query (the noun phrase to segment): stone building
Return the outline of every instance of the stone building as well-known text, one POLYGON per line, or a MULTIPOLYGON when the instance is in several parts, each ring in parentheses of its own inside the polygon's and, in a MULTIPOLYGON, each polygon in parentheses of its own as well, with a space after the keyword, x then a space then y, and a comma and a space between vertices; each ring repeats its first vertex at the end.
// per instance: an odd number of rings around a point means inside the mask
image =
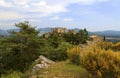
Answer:
POLYGON ((63 28, 60 27, 56 28, 51 28, 51 32, 45 33, 44 36, 45 38, 49 38, 52 34, 56 33, 60 36, 64 33, 71 33, 76 34, 76 31, 74 30, 67 30, 67 28, 63 28))
POLYGON ((92 41, 97 43, 98 42, 104 41, 104 37, 103 36, 93 35, 91 37, 90 35, 90 40, 92 40, 92 41))
POLYGON ((51 33, 66 33, 67 31, 67 29, 65 28, 52 28, 51 31, 51 33))

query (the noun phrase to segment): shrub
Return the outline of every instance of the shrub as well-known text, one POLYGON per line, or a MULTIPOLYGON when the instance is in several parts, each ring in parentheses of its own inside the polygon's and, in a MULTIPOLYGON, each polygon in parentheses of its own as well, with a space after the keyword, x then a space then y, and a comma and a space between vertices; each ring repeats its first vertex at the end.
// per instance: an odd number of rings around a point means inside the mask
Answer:
POLYGON ((85 52, 84 51, 82 55, 80 55, 81 59, 81 65, 95 78, 120 78, 120 56, 119 58, 120 54, 119 52, 115 52, 111 50, 107 50, 107 51, 102 49, 98 47, 93 46, 88 48, 87 48, 85 52))
POLYGON ((117 43, 113 45, 112 44, 112 49, 116 51, 120 51, 120 42, 117 43))
POLYGON ((81 50, 82 50, 80 46, 75 46, 74 48, 70 49, 68 49, 67 54, 70 61, 74 64, 75 64, 79 65, 80 63, 80 57, 79 57, 81 50))
POLYGON ((101 42, 97 44, 97 46, 103 49, 108 50, 110 49, 116 51, 120 51, 120 42, 113 44, 115 43, 107 42, 101 42))
POLYGON ((71 44, 66 42, 63 42, 59 44, 58 48, 52 49, 51 48, 50 53, 49 51, 47 55, 49 59, 56 61, 62 61, 67 59, 67 49, 73 46, 71 44))
POLYGON ((96 45, 102 49, 108 50, 111 49, 113 44, 110 42, 101 42, 96 45))

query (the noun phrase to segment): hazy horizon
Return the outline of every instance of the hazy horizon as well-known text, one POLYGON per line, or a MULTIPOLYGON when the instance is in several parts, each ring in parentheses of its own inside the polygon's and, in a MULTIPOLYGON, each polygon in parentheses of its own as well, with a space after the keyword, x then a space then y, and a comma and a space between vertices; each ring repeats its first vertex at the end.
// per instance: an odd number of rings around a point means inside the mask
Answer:
POLYGON ((120 31, 120 9, 119 9, 120 7, 119 2, 120 4, 120 0, 66 0, 62 1, 58 0, 20 0, 21 1, 15 0, 0 0, 0 29, 5 29, 3 30, 9 29, 13 29, 15 28, 14 23, 16 23, 21 22, 25 20, 29 21, 32 26, 36 26, 37 28, 56 27, 63 27, 71 29, 73 28, 77 28, 81 29, 85 28, 90 31, 102 31, 109 30, 120 31))
MULTIPOLYGON (((99 30, 97 31, 98 30, 93 31, 95 30, 91 31, 87 29, 89 32, 100 32, 109 31, 113 31, 120 32, 120 30, 99 30)), ((0 29, 1 30, 6 30, 4 31, 9 30, 14 30, 19 28, 14 27, 12 28, 4 29, 0 29)), ((58 27, 47 27, 37 28, 35 27, 36 30, 39 29, 52 28, 60 28, 58 27)), ((68 30, 71 29, 86 29, 84 28, 67 28, 68 30)), ((59 27, 62 28, 66 28, 64 27, 59 27)))

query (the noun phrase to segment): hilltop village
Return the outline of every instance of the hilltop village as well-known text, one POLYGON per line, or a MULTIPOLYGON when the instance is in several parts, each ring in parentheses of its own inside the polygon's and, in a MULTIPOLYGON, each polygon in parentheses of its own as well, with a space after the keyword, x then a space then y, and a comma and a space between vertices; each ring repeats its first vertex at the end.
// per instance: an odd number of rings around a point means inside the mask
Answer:
POLYGON ((48 38, 51 34, 56 33, 60 35, 60 34, 71 33, 76 34, 76 31, 74 30, 67 30, 67 28, 63 28, 57 27, 59 28, 51 28, 51 32, 50 32, 44 34, 45 38, 48 38))
MULTIPOLYGON (((62 34, 70 33, 71 34, 76 34, 78 32, 72 29, 70 30, 71 29, 68 30, 67 28, 63 28, 59 27, 57 28, 51 28, 51 31, 47 33, 44 34, 45 39, 46 38, 49 38, 51 35, 55 33, 59 35, 60 36, 62 34)), ((91 43, 91 41, 94 41, 94 43, 97 42, 104 41, 105 40, 103 36, 93 35, 89 36, 89 39, 87 40, 90 40, 86 42, 91 43)))

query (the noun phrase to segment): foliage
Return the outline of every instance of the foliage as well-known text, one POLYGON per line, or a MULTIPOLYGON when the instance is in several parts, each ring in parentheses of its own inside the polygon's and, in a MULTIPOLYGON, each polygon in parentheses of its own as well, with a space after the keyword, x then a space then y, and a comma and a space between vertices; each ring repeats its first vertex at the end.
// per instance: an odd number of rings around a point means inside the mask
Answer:
POLYGON ((109 42, 100 42, 96 45, 102 49, 108 50, 112 48, 113 43, 109 42))
POLYGON ((70 62, 68 61, 61 61, 63 62, 58 62, 50 66, 49 68, 45 69, 41 69, 37 75, 35 75, 41 78, 55 78, 53 77, 62 78, 88 78, 88 73, 85 69, 80 66, 68 63, 70 62), (42 73, 44 72, 48 73, 46 74, 42 73), (46 72, 47 71, 49 72, 46 72))
POLYGON ((69 42, 71 44, 76 44, 76 39, 75 41, 76 37, 75 34, 71 33, 66 33, 66 35, 65 33, 63 37, 65 38, 66 42, 69 42))
POLYGON ((24 21, 26 22, 21 22, 17 24, 14 25, 19 28, 19 31, 17 32, 11 31, 10 34, 11 32, 11 36, 10 36, 4 40, 2 41, 1 42, 2 47, 1 45, 1 47, 4 52, 4 54, 2 54, 0 62, 1 61, 2 63, 1 68, 4 70, 2 71, 7 70, 18 70, 23 72, 27 70, 31 63, 38 57, 39 53, 38 54, 39 48, 39 41, 38 36, 37 36, 39 32, 34 29, 36 28, 30 26, 32 25, 29 25, 29 22, 28 22, 24 21))
POLYGON ((81 65, 90 73, 91 73, 94 78, 119 78, 120 76, 120 54, 119 52, 115 52, 111 50, 104 50, 98 47, 93 46, 88 48, 87 48, 85 52, 82 53, 80 57, 81 57, 81 65))
POLYGON ((86 42, 88 39, 88 31, 85 29, 81 29, 78 33, 74 34, 75 33, 66 33, 64 36, 65 40, 70 43, 74 45, 77 45, 86 43, 86 42))
MULTIPOLYGON (((70 44, 76 44, 77 45, 81 43, 85 43, 87 39, 88 36, 87 31, 86 29, 82 29, 84 30, 79 30, 81 31, 76 34, 72 33, 67 33, 63 34, 62 32, 62 34, 56 33, 51 33, 49 37, 47 38, 43 37, 45 36, 42 37, 43 40, 42 45, 44 46, 40 46, 43 48, 40 48, 40 53, 41 51, 42 55, 44 55, 51 59, 52 60, 56 61, 65 60, 67 59, 67 52, 66 54, 67 48, 68 48, 72 45, 70 44), (82 38, 83 37, 85 38, 82 38)), ((75 56, 74 56, 75 58, 77 57, 75 56)))
POLYGON ((82 48, 80 46, 76 46, 68 50, 67 53, 68 57, 72 63, 77 64, 75 63, 79 64, 78 63, 82 66, 94 77, 91 78, 119 78, 120 76, 120 54, 119 50, 120 52, 118 45, 119 47, 119 43, 114 44, 109 42, 100 42, 102 43, 92 44, 82 48))
POLYGON ((71 49, 68 49, 67 52, 68 57, 70 61, 74 64, 75 64, 79 65, 80 63, 80 55, 79 57, 80 53, 81 51, 82 53, 81 49, 82 50, 80 46, 76 46, 71 49))
POLYGON ((42 40, 43 38, 43 42, 41 42, 41 46, 42 45, 40 49, 40 51, 42 54, 43 55, 47 57, 52 60, 56 61, 60 61, 68 59, 67 58, 67 52, 66 54, 67 48, 68 48, 72 46, 70 43, 66 42, 65 41, 63 37, 63 34, 56 33, 52 33, 49 38, 41 37, 42 40))
POLYGON ((119 42, 117 43, 116 43, 112 45, 112 49, 115 51, 120 51, 120 42, 119 42))
POLYGON ((22 74, 23 73, 19 72, 14 71, 14 72, 10 74, 7 74, 3 75, 2 73, 1 78, 21 78, 22 74))
POLYGON ((68 59, 67 58, 67 49, 72 47, 72 45, 66 42, 61 42, 63 43, 60 43, 58 48, 52 49, 51 49, 50 53, 49 51, 47 57, 48 55, 48 59, 49 58, 52 60, 56 61, 60 61, 68 59))
POLYGON ((76 38, 77 43, 75 44, 82 44, 86 43, 86 42, 88 38, 88 31, 86 29, 82 29, 76 34, 77 40, 76 38))
POLYGON ((61 35, 60 37, 58 33, 53 33, 49 38, 48 40, 50 44, 51 47, 52 45, 52 48, 58 48, 61 42, 64 42, 64 40, 61 35))
POLYGON ((98 43, 97 46, 103 49, 108 50, 110 49, 116 51, 120 51, 120 42, 116 43, 108 42, 100 42, 102 43, 98 43))

